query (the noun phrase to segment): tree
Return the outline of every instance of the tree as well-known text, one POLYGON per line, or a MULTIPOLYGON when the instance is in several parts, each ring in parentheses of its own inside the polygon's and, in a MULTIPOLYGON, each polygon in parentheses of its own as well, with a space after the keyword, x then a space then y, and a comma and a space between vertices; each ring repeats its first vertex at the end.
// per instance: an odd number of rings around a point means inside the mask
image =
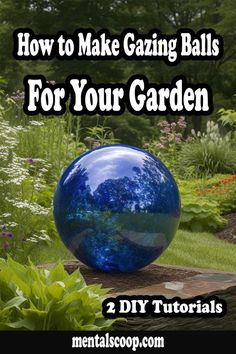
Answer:
MULTIPOLYGON (((172 78, 179 74, 184 74, 190 83, 206 82, 212 87, 214 95, 215 113, 220 107, 231 108, 234 103, 232 98, 235 91, 236 61, 236 46, 235 37, 236 29, 235 12, 236 6, 234 0, 150 0, 146 2, 142 0, 20 0, 0 0, 0 43, 1 61, 0 76, 7 78, 7 90, 11 92, 22 86, 23 77, 27 74, 42 73, 50 80, 64 81, 65 77, 71 73, 82 74, 89 74, 95 82, 126 82, 131 75, 139 73, 147 76, 150 82, 170 82, 172 78), (136 28, 140 33, 145 33, 154 28, 158 28, 164 33, 175 33, 179 28, 187 27, 196 31, 202 28, 212 28, 224 37, 224 57, 218 61, 183 61, 175 67, 168 66, 162 61, 128 61, 123 60, 111 61, 98 61, 80 60, 60 61, 56 59, 51 61, 16 61, 12 55, 12 32, 19 27, 30 27, 37 33, 55 33, 62 29, 72 34, 75 29, 92 27, 96 30, 107 27, 112 33, 120 33, 127 27, 136 28)), ((201 118, 191 117, 196 130, 201 130, 201 118)), ((141 119, 151 122, 156 120, 152 118, 139 117, 139 124, 141 119)), ((136 117, 133 117, 134 126, 136 117)), ((115 117, 117 124, 119 118, 115 117)), ((167 117, 171 120, 176 118, 167 117)))

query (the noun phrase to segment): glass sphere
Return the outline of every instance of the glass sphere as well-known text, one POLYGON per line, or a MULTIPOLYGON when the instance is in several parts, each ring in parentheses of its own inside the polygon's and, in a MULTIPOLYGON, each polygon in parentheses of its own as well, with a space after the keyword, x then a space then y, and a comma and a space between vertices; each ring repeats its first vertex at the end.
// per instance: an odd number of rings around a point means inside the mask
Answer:
POLYGON ((54 215, 57 228, 63 242, 80 261, 95 269, 107 272, 131 272, 146 266, 162 254, 172 240, 179 224, 180 214, 180 199, 177 186, 170 172, 160 160, 144 150, 134 147, 119 144, 100 147, 85 153, 72 162, 63 174, 58 184, 54 199, 54 215))

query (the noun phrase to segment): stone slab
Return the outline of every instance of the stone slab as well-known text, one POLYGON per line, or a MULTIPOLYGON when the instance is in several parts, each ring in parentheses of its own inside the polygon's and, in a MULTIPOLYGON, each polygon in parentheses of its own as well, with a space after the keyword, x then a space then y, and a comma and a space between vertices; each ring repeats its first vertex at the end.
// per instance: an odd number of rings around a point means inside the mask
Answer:
MULTIPOLYGON (((143 269, 133 273, 120 273, 114 274, 104 273, 90 269, 81 263, 73 260, 65 262, 65 269, 70 273, 79 268, 87 283, 87 284, 102 283, 104 287, 111 289, 107 296, 130 295, 161 295, 167 298, 177 297, 186 298, 191 298, 197 296, 205 296, 216 295, 225 300, 227 304, 227 314, 221 318, 178 318, 164 318, 160 317, 156 318, 150 316, 143 318, 129 318, 125 323, 119 323, 116 327, 117 330, 197 330, 236 330, 236 273, 217 271, 205 269, 180 267, 176 266, 151 264, 143 269)), ((51 264, 44 265, 40 266, 46 268, 52 266, 51 264)))

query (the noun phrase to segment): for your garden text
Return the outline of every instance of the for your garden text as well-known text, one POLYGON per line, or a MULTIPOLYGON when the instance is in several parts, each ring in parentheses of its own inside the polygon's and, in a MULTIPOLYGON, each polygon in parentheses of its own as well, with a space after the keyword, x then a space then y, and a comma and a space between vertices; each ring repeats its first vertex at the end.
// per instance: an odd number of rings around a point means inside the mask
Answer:
MULTIPOLYGON (((40 113, 46 115, 52 114, 59 115, 64 114, 68 101, 70 110, 75 115, 87 114, 118 115, 122 114, 126 107, 133 115, 146 114, 150 115, 154 114, 165 115, 169 113, 178 115, 183 114, 208 115, 213 111, 212 92, 210 87, 203 83, 188 83, 183 75, 175 77, 171 83, 149 83, 146 77, 142 75, 134 75, 125 83, 94 84, 88 75, 72 75, 66 78, 65 83, 49 84, 42 75, 27 75, 24 80, 25 90, 25 97, 24 110, 27 115, 34 115, 40 113)), ((121 58, 128 60, 164 60, 167 65, 176 65, 182 60, 219 60, 223 54, 223 38, 211 29, 202 29, 196 33, 189 29, 182 29, 171 35, 164 35, 158 30, 152 30, 147 35, 139 34, 135 29, 127 29, 119 35, 111 35, 108 30, 104 29, 96 33, 93 29, 79 29, 72 35, 61 31, 54 35, 35 35, 31 29, 17 29, 14 33, 14 57, 18 60, 50 60, 54 58, 61 60, 77 59, 90 60, 117 60, 121 58)))

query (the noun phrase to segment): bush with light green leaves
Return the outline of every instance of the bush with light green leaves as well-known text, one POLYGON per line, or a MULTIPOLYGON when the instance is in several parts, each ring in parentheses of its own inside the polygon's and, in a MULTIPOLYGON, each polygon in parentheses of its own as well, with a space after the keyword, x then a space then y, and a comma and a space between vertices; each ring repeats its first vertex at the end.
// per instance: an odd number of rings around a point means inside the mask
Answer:
POLYGON ((220 210, 217 203, 213 201, 210 201, 204 198, 197 197, 193 195, 181 194, 182 207, 181 214, 180 227, 184 229, 188 229, 194 232, 213 231, 221 229, 227 224, 227 220, 220 215, 220 210))
POLYGON ((97 330, 107 330, 112 329, 112 325, 116 320, 105 319, 102 314, 102 300, 109 289, 103 289, 100 284, 88 285, 87 286, 79 270, 77 270, 69 275, 64 269, 63 264, 59 264, 55 266, 50 270, 38 268, 30 262, 26 267, 9 258, 6 260, 0 258, 0 330, 97 330))

